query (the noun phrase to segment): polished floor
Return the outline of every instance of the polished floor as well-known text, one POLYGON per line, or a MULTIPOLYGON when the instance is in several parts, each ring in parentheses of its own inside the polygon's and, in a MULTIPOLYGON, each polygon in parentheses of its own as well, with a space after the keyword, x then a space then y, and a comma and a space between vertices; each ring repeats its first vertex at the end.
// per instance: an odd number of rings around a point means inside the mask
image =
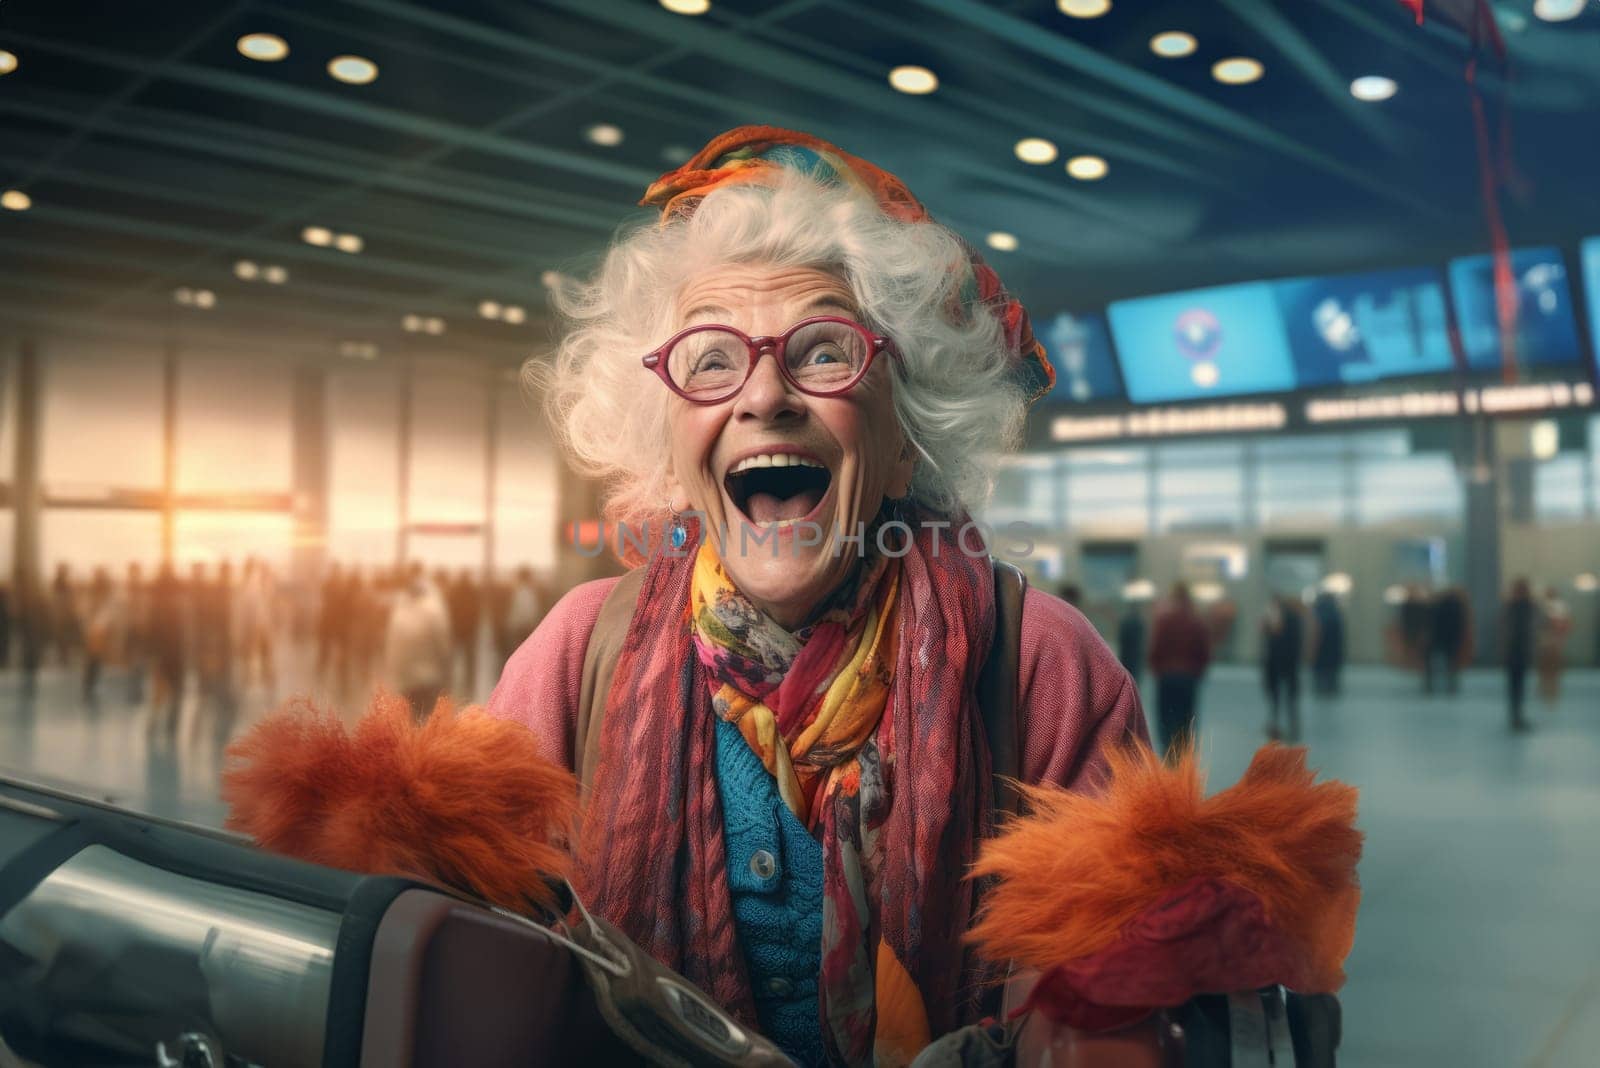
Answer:
MULTIPOLYGON (((1507 729, 1499 675, 1469 672, 1457 697, 1422 697, 1414 677, 1383 669, 1354 669, 1340 699, 1305 702, 1305 741, 1321 771, 1362 789, 1361 822, 1367 835, 1360 926, 1344 992, 1345 1034, 1340 1063, 1357 1068, 1401 1066, 1584 1068, 1600 1063, 1600 672, 1571 672, 1557 705, 1530 704, 1536 729, 1517 735, 1507 729)), ((188 695, 174 738, 150 734, 146 710, 129 702, 124 678, 108 673, 95 704, 82 700, 76 676, 46 670, 33 699, 25 698, 14 672, 0 675, 0 773, 61 785, 149 812, 215 824, 225 816, 215 791, 222 742, 269 709, 274 698, 261 687, 246 689, 231 711, 188 695)), ((1234 781, 1261 740, 1262 704, 1253 671, 1222 667, 1209 679, 1201 698, 1201 738, 1214 786, 1234 781)), ((290 681, 310 677, 303 653, 287 666, 290 681)), ((360 704, 347 698, 340 707, 353 716, 360 704)))

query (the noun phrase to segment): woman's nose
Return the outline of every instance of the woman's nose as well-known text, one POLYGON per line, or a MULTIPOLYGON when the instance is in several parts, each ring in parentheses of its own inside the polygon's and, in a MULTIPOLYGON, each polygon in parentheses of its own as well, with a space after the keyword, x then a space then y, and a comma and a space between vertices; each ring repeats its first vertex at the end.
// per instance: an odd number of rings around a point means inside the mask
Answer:
POLYGON ((768 421, 800 413, 802 402, 797 390, 782 376, 775 351, 763 349, 738 398, 737 415, 768 421))

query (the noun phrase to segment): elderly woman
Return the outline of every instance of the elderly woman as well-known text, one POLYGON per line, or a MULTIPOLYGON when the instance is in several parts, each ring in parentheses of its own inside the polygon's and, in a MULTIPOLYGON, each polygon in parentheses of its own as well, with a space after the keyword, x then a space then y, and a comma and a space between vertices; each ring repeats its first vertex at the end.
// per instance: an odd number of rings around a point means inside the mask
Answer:
MULTIPOLYGON (((965 522, 990 485, 989 462, 1017 439, 1027 404, 1053 377, 1023 313, 974 252, 928 216, 899 180, 819 140, 768 127, 728 132, 648 191, 662 218, 619 239, 595 279, 564 294, 572 326, 548 371, 536 377, 575 464, 610 484, 607 518, 632 533, 662 531, 631 575, 581 585, 562 599, 507 665, 489 709, 529 726, 548 755, 580 773, 587 805, 576 884, 594 909, 804 1063, 905 1064, 934 1037, 977 1018, 986 974, 963 943, 976 907, 967 867, 994 824, 990 751, 977 685, 996 639, 996 583, 965 522)), ((1106 749, 1145 731, 1137 694, 1125 671, 1077 610, 1032 589, 1024 597, 1015 651, 1016 777, 1078 789, 1094 782, 1106 749)))

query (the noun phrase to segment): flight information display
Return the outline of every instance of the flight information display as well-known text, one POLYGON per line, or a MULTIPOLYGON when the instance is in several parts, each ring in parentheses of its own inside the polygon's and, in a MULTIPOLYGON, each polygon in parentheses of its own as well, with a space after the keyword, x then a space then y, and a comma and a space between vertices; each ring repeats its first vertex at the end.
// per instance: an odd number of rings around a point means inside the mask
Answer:
POLYGON ((1043 343, 1057 376, 1055 385, 1045 399, 1056 402, 1087 402, 1122 398, 1123 391, 1112 350, 1108 327, 1103 316, 1092 314, 1082 315, 1064 312, 1035 324, 1036 335, 1043 343))
POLYGON ((1128 396, 1135 403, 1167 402, 1293 390, 1296 384, 1295 366, 1271 283, 1256 282, 1113 302, 1107 310, 1128 396))
POLYGON ((1586 297, 1591 344, 1596 365, 1600 369, 1600 236, 1584 239, 1581 249, 1583 285, 1586 297))
MULTIPOLYGON (((1582 360, 1566 269, 1559 249, 1543 247, 1511 251, 1511 268, 1517 296, 1516 338, 1516 363, 1525 367, 1570 365, 1582 360)), ((1496 310, 1492 255, 1454 259, 1449 265, 1449 280, 1463 347, 1469 367, 1475 370, 1498 370, 1502 366, 1500 331, 1496 310)))
POLYGON ((1379 272, 1284 280, 1272 283, 1295 365, 1298 384, 1304 387, 1367 383, 1381 379, 1451 371, 1454 365, 1442 273, 1432 268, 1411 268, 1379 272))

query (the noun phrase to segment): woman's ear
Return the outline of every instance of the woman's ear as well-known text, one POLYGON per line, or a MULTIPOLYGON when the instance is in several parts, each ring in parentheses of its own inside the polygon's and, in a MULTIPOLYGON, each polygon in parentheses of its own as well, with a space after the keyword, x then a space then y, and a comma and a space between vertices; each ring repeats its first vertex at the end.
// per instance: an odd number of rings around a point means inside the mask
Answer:
POLYGON ((680 513, 691 511, 693 507, 692 502, 679 481, 669 472, 666 485, 668 506, 672 511, 680 513))

